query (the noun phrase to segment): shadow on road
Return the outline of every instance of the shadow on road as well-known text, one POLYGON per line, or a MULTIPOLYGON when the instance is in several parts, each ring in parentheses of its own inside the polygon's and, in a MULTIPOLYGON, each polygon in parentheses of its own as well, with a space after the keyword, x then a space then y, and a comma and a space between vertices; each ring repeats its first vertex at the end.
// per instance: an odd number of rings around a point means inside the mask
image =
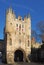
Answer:
POLYGON ((26 62, 16 62, 13 64, 6 64, 2 63, 2 59, 0 59, 0 65, 44 65, 44 64, 39 63, 35 63, 31 62, 30 63, 26 62))

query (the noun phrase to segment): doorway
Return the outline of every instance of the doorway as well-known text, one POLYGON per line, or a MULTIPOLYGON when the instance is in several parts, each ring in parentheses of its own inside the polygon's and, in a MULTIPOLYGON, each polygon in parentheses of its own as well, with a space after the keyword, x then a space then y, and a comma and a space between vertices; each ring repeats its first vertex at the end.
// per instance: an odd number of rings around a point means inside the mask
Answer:
POLYGON ((23 60, 23 52, 20 50, 16 50, 14 54, 14 61, 18 62, 22 62, 23 60))

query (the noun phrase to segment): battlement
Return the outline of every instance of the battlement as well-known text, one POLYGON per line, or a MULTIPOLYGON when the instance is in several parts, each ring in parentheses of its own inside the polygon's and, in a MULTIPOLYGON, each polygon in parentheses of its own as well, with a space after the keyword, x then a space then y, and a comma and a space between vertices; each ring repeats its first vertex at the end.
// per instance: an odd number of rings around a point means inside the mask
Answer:
POLYGON ((21 21, 21 20, 25 22, 26 22, 26 21, 31 19, 30 16, 31 15, 24 16, 24 18, 23 20, 21 16, 18 16, 18 18, 16 18, 16 14, 15 16, 13 9, 12 11, 12 8, 9 8, 6 13, 6 16, 9 16, 7 18, 11 17, 13 19, 14 17, 14 21, 16 19, 21 21))
POLYGON ((30 32, 31 35, 31 30, 28 28, 31 28, 31 20, 29 15, 24 17, 24 18, 23 20, 21 16, 18 16, 18 18, 16 18, 16 15, 15 15, 13 10, 10 8, 7 10, 6 17, 6 32, 12 32, 16 31, 17 27, 19 31, 19 28, 21 28, 21 30, 24 29, 24 31, 28 34, 29 30, 30 32), (27 31, 28 32, 26 32, 26 31, 27 31))

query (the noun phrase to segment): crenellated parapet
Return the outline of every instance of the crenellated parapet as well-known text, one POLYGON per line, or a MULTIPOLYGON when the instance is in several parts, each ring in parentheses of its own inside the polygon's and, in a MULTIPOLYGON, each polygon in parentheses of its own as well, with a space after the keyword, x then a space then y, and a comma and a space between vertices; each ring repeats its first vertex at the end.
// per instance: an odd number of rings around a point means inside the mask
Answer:
POLYGON ((9 8, 6 12, 6 17, 7 21, 10 17, 11 20, 11 18, 15 20, 15 19, 24 21, 25 22, 29 22, 26 20, 30 20, 30 15, 26 16, 25 15, 23 20, 21 16, 18 16, 18 18, 16 18, 16 14, 15 16, 13 9, 12 11, 12 8, 9 8))
POLYGON ((24 17, 24 18, 23 20, 21 16, 17 16, 19 17, 17 19, 16 16, 12 10, 13 9, 9 9, 8 11, 7 9, 6 18, 6 32, 10 31, 10 29, 12 33, 13 32, 13 28, 15 28, 16 23, 20 24, 25 25, 25 28, 28 29, 29 27, 30 25, 31 27, 31 21, 29 17, 24 17))

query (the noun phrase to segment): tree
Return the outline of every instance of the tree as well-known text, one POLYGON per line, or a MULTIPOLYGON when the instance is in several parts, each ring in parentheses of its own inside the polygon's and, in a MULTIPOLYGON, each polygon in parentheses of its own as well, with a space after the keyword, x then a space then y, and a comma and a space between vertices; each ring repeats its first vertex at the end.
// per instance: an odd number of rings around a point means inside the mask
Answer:
POLYGON ((39 30, 39 32, 40 32, 38 36, 40 37, 43 43, 44 43, 44 21, 41 21, 37 23, 37 30, 39 30))

